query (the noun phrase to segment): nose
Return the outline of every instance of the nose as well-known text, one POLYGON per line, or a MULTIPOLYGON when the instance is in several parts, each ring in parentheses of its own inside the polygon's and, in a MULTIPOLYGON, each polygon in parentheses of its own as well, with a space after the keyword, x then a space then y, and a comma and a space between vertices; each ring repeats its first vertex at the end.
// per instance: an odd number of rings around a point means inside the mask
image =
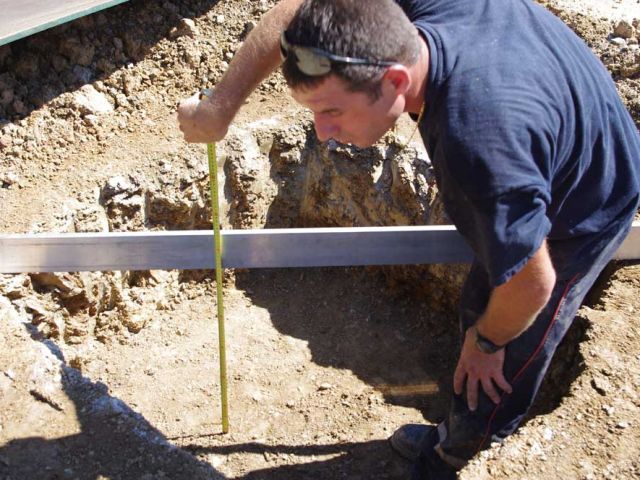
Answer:
POLYGON ((314 122, 316 134, 319 140, 322 142, 329 140, 331 138, 336 138, 340 130, 339 127, 325 116, 324 115, 314 114, 314 122))

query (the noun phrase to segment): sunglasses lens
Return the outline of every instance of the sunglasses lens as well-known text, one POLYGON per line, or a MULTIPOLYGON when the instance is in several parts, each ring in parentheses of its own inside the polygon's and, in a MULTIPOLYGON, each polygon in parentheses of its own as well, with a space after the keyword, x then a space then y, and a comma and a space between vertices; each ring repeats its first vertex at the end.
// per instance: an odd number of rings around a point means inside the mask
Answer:
POLYGON ((297 65, 301 72, 310 76, 319 76, 327 74, 331 71, 331 63, 330 59, 317 54, 311 50, 303 47, 295 48, 295 53, 297 60, 297 65))

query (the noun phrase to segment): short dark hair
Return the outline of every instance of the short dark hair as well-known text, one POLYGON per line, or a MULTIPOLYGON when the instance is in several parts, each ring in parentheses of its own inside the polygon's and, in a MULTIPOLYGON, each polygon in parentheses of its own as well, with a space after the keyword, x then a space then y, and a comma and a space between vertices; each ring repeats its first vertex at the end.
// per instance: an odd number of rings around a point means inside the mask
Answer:
MULTIPOLYGON (((371 60, 396 62, 409 66, 415 64, 419 55, 419 37, 417 31, 403 11, 393 0, 305 0, 286 29, 286 39, 293 45, 318 48, 336 55, 362 58, 371 60)), ((332 73, 346 81, 351 91, 363 91, 375 99, 380 96, 381 80, 386 67, 375 66, 349 65, 337 63, 333 65, 330 73, 324 76, 310 76, 303 73, 298 69, 293 58, 289 55, 283 65, 283 73, 290 88, 295 89, 313 88, 321 83, 326 77, 332 73)))

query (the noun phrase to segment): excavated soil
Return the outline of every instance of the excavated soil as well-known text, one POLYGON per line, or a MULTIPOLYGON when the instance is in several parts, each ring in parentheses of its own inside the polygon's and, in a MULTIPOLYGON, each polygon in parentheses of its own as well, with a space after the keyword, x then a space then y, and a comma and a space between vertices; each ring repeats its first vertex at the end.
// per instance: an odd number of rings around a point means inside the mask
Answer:
MULTIPOLYGON (((438 422, 445 416, 458 343, 454 304, 465 266, 444 265, 418 268, 280 269, 224 272, 231 433, 221 434, 215 292, 211 271, 184 272, 170 271, 0 275, 0 479, 194 479, 407 478, 410 466, 391 451, 386 440, 396 427, 407 422, 438 422)), ((0 231, 10 233, 54 231, 73 232, 210 228, 206 160, 203 146, 184 144, 175 123, 176 102, 218 79, 246 35, 273 2, 136 0, 0 48, 0 231)), ((378 146, 363 151, 316 143, 307 114, 289 100, 283 80, 276 73, 250 97, 220 149, 224 195, 224 228, 446 223, 427 160, 418 145, 399 151, 412 128, 407 120, 378 146)), ((611 264, 594 289, 557 355, 530 418, 513 437, 483 453, 460 474, 465 479, 498 478, 640 478, 640 264, 629 262, 611 264)), ((588 43, 610 70, 626 105, 640 126, 640 53, 637 36, 638 3, 632 0, 614 2, 566 0, 544 3, 588 43)))

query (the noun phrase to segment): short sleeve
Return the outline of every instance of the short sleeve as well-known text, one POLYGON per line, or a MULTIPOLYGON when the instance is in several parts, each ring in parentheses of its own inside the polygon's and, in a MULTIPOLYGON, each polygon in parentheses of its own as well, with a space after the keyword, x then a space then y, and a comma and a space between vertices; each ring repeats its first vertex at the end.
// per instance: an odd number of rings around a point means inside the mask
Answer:
POLYGON ((445 208, 458 229, 468 242, 480 263, 485 266, 493 286, 504 283, 521 269, 539 248, 551 229, 551 222, 547 215, 551 199, 548 162, 551 146, 545 133, 546 127, 538 122, 534 106, 522 110, 490 96, 486 101, 476 102, 475 109, 466 109, 455 102, 448 103, 447 125, 435 149, 434 164, 445 208))

